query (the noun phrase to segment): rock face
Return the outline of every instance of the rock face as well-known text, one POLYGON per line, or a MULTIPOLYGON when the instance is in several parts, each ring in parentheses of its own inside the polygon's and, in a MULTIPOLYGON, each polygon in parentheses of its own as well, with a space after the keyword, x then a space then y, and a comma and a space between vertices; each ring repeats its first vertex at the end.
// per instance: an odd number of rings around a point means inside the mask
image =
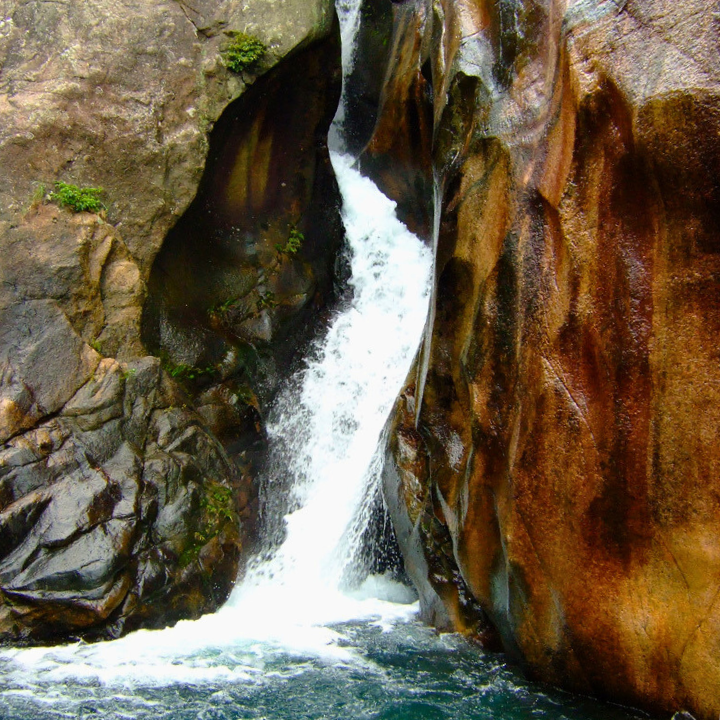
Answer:
MULTIPOLYGON (((409 569, 420 589, 426 617, 439 623, 498 634, 505 649, 534 676, 565 687, 664 712, 684 708, 705 719, 720 714, 720 388, 720 90, 719 17, 703 2, 670 3, 665 0, 445 2, 397 5, 395 39, 415 37, 416 53, 398 54, 398 78, 390 70, 384 105, 396 112, 409 95, 402 89, 432 81, 433 165, 437 181, 436 225, 437 261, 433 308, 421 356, 397 407, 389 449, 385 488, 409 569)), ((380 122, 369 152, 394 152, 393 129, 413 120, 407 111, 403 120, 380 122)))
MULTIPOLYGON (((418 1, 391 6, 394 18, 392 35, 384 39, 390 49, 388 57, 390 62, 384 85, 379 95, 380 106, 374 131, 360 158, 362 171, 371 176, 382 191, 396 201, 398 217, 414 232, 424 238, 430 238, 433 226, 433 185, 432 152, 433 133, 431 68, 429 63, 423 61, 429 51, 427 30, 431 9, 418 1)), ((378 35, 385 25, 376 20, 371 26, 378 35)), ((388 5, 384 0, 366 1, 366 5, 388 5)), ((370 19, 383 16, 377 8, 370 19)), ((360 37, 373 36, 370 32, 361 30, 360 37)), ((371 24, 364 17, 365 24, 371 24)))
POLYGON ((339 193, 325 141, 338 104, 341 84, 339 35, 298 52, 291 61, 274 68, 227 109, 213 131, 206 172, 194 202, 169 235, 152 268, 143 323, 143 338, 149 349, 168 356, 172 362, 200 368, 217 367, 216 381, 233 377, 233 387, 253 385, 266 396, 273 391, 281 371, 302 341, 304 329, 334 295, 335 263, 343 236, 339 193), (298 245, 283 251, 294 240, 298 245), (257 387, 260 374, 263 387, 257 387))
MULTIPOLYGON (((236 1, 186 3, 174 0, 111 3, 104 0, 68 5, 0 0, 0 159, 4 180, 0 193, 0 443, 0 640, 29 642, 114 636, 140 626, 158 626, 217 608, 232 587, 253 522, 253 482, 246 462, 214 437, 221 428, 242 444, 256 440, 263 433, 253 392, 246 391, 240 412, 237 397, 224 388, 182 386, 168 377, 169 366, 150 356, 142 334, 144 305, 154 262, 168 234, 196 196, 208 155, 210 131, 227 106, 248 90, 259 94, 270 69, 291 53, 324 53, 329 67, 338 62, 330 0, 236 1), (221 55, 233 32, 255 33, 269 48, 255 69, 237 75, 226 69, 221 55), (104 212, 75 214, 47 200, 56 181, 103 188, 104 212)), ((287 161, 288 185, 294 177, 298 157, 304 162, 306 183, 323 183, 315 168, 335 81, 332 71, 323 90, 326 104, 301 127, 313 140, 287 161)), ((287 198, 310 237, 313 222, 303 187, 287 198)), ((318 296, 331 285, 326 268, 318 296)), ((299 253, 293 264, 302 268, 308 260, 299 253)), ((329 233, 328 244, 337 247, 337 236, 329 233)))
POLYGON ((88 381, 64 406, 57 416, 8 441, 0 454, 0 532, 2 537, 0 575, 4 602, 0 614, 4 635, 24 640, 56 640, 74 636, 115 635, 143 624, 152 626, 199 614, 223 601, 232 585, 240 551, 239 514, 247 509, 238 505, 231 480, 235 474, 220 445, 203 428, 200 419, 181 407, 185 396, 164 375, 156 358, 147 358, 122 365, 110 357, 100 361, 88 381))

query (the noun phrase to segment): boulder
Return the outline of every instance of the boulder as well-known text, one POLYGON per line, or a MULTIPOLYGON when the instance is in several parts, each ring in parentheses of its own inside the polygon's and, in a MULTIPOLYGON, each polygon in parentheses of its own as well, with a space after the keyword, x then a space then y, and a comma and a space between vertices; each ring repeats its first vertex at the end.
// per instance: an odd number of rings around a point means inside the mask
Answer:
POLYGON ((245 508, 238 503, 242 482, 218 442, 203 429, 200 418, 182 405, 183 393, 165 378, 157 358, 145 358, 123 366, 108 357, 55 417, 8 441, 0 453, 0 588, 4 601, 0 622, 0 637, 7 641, 52 641, 75 637, 113 637, 135 626, 156 626, 213 609, 229 594, 242 545, 239 520, 245 508), (203 560, 208 553, 215 555, 212 565, 203 560))

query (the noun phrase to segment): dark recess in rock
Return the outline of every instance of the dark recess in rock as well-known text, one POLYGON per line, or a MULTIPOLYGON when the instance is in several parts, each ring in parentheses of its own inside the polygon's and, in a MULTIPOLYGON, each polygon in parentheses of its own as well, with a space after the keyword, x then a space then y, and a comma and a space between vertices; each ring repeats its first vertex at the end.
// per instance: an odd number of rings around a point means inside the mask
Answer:
POLYGON ((343 232, 339 214, 340 199, 327 148, 327 133, 340 96, 339 41, 336 31, 331 38, 307 47, 264 76, 226 110, 211 134, 211 146, 206 169, 194 202, 169 235, 153 265, 143 317, 143 339, 148 347, 171 364, 214 369, 193 386, 202 390, 222 380, 249 386, 261 400, 269 399, 292 361, 316 330, 318 318, 335 301, 335 283, 343 232), (285 257, 277 268, 268 272, 277 258, 276 245, 285 245, 293 228, 303 234, 302 246, 295 255, 285 257), (273 297, 270 303, 258 311, 259 297, 273 297), (238 298, 225 315, 216 308, 238 298))
POLYGON ((343 126, 347 149, 354 156, 358 156, 371 138, 378 115, 383 87, 392 45, 393 18, 392 3, 388 0, 363 0, 360 11, 361 15, 356 44, 355 60, 352 71, 346 81, 345 115, 346 119, 343 126))

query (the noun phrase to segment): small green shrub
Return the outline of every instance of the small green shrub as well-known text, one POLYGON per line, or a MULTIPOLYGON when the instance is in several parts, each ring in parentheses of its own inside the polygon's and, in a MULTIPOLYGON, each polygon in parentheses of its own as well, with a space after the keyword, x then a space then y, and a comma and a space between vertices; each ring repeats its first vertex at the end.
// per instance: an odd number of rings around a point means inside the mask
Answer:
POLYGON ((239 73, 254 66, 262 57, 266 51, 266 46, 256 37, 243 33, 239 33, 233 37, 231 44, 224 50, 224 55, 226 67, 233 72, 239 73))
POLYGON ((250 387, 246 385, 240 385, 234 394, 234 404, 240 404, 244 406, 250 406, 259 410, 259 404, 256 395, 250 387))
POLYGON ((265 309, 271 309, 277 306, 278 302, 275 295, 272 291, 259 292, 256 304, 257 312, 261 312, 265 309))
POLYGON ((166 352, 160 354, 161 366, 171 377, 180 382, 196 381, 203 377, 212 378, 218 373, 218 369, 212 366, 202 367, 189 365, 182 363, 176 363, 170 359, 166 352))
POLYGON ((290 231, 288 239, 285 245, 278 244, 274 247, 280 255, 294 255, 300 250, 305 239, 304 234, 293 227, 290 231))
POLYGON ((181 554, 179 560, 182 568, 196 560, 202 547, 214 538, 218 536, 227 523, 234 523, 236 519, 232 494, 232 490, 215 481, 207 481, 203 484, 200 505, 202 512, 202 518, 199 528, 194 532, 191 544, 181 554))
POLYGON ((46 195, 46 187, 44 183, 37 183, 32 194, 30 203, 31 207, 36 207, 42 203, 45 199, 46 195))
POLYGON ((103 188, 81 188, 77 186, 59 181, 55 183, 55 190, 48 196, 50 200, 56 202, 62 207, 66 207, 70 209, 74 212, 89 212, 98 213, 105 209, 105 207, 100 199, 103 192, 103 188))
POLYGON ((205 484, 205 493, 201 500, 201 506, 205 512, 206 527, 204 532, 211 537, 217 535, 221 528, 222 524, 227 521, 233 522, 234 514, 232 495, 232 490, 214 481, 211 481, 205 484))
POLYGON ((240 296, 236 296, 229 298, 223 302, 217 303, 213 305, 208 309, 208 313, 211 317, 214 316, 223 317, 236 305, 241 301, 242 297, 240 296))

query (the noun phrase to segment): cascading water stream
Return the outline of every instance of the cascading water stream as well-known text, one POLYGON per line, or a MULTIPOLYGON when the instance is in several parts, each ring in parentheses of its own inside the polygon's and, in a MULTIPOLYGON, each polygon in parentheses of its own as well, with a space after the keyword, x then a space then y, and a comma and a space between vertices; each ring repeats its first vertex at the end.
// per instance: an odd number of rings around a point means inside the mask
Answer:
POLYGON ((357 0, 336 0, 335 3, 341 31, 341 47, 342 87, 341 98, 329 135, 329 146, 334 150, 341 153, 345 146, 343 135, 343 128, 346 118, 346 94, 347 80, 354 67, 356 50, 356 38, 359 30, 361 17, 361 2, 357 0))
POLYGON ((334 154, 333 160, 344 200, 343 217, 352 254, 352 303, 336 318, 319 347, 318 355, 279 399, 269 425, 269 434, 274 450, 271 466, 269 495, 273 495, 273 481, 292 477, 292 503, 296 509, 286 516, 286 538, 270 561, 253 568, 231 602, 238 603, 250 587, 271 581, 276 589, 287 588, 295 598, 305 593, 316 595, 319 588, 331 593, 339 588, 344 572, 357 549, 360 534, 350 532, 364 499, 370 496, 378 474, 371 471, 373 458, 385 420, 415 352, 426 315, 430 258, 428 250, 395 218, 394 205, 368 180, 351 168, 349 157, 334 154))
POLYGON ((345 84, 354 62, 355 38, 361 21, 359 0, 337 0, 342 39, 343 93, 330 136, 331 156, 343 201, 342 213, 351 260, 352 302, 336 317, 305 368, 276 402, 268 427, 271 450, 265 492, 269 505, 276 510, 290 478, 290 512, 284 516, 284 540, 270 555, 254 563, 228 603, 232 608, 247 608, 249 604, 275 608, 285 622, 304 627, 352 618, 364 613, 341 588, 343 580, 357 555, 369 514, 366 507, 375 495, 379 479, 379 464, 374 458, 386 418, 415 354, 427 312, 431 264, 430 252, 395 216, 395 204, 352 167, 353 159, 344 154, 342 127, 345 117, 345 84))
MULTIPOLYGON (((342 720, 455 718, 520 720, 529 717, 544 719, 630 720, 629 714, 568 696, 557 699, 524 682, 496 656, 487 659, 457 636, 436 637, 431 630, 410 622, 417 610, 412 591, 386 578, 370 577, 355 587, 345 582, 357 558, 378 484, 378 443, 389 411, 414 357, 427 311, 432 253, 395 218, 394 204, 352 168, 352 160, 342 153, 343 103, 331 135, 336 150, 332 157, 344 203, 343 214, 352 266, 352 301, 337 315, 305 366, 279 397, 269 421, 271 456, 265 483, 266 499, 289 494, 282 502, 269 501, 266 511, 284 514, 284 521, 268 522, 268 528, 283 527, 281 538, 269 537, 266 550, 250 565, 245 577, 220 612, 161 631, 139 631, 113 642, 0 651, 0 718, 12 720, 46 720, 58 718, 169 719, 342 720)), ((345 74, 352 63, 352 39, 358 27, 360 0, 337 0, 343 35, 345 74)))
MULTIPOLYGON (((270 628, 281 629, 283 643, 297 631, 381 612, 377 603, 358 602, 357 595, 343 591, 343 580, 358 551, 363 529, 363 503, 371 499, 378 481, 377 462, 373 462, 384 423, 414 355, 426 315, 431 260, 427 248, 396 219, 393 204, 371 182, 352 169, 349 157, 335 154, 333 160, 344 201, 343 214, 351 254, 353 301, 335 318, 308 365, 280 397, 271 416, 268 429, 272 453, 265 494, 272 497, 282 493, 272 487, 291 478, 291 511, 285 517, 285 538, 278 548, 262 561, 252 564, 243 582, 233 594, 225 611, 246 614, 252 608, 255 624, 267 616, 270 628)), ((391 604, 385 610, 397 614, 398 608, 391 604)), ((386 590, 400 591, 387 583, 386 590)))
POLYGON ((332 160, 343 201, 342 214, 351 261, 351 303, 335 318, 304 369, 277 399, 267 427, 271 448, 265 495, 274 509, 290 478, 290 512, 284 516, 284 540, 269 556, 251 564, 243 583, 234 591, 227 607, 245 612, 252 606, 258 615, 273 607, 271 624, 277 626, 280 617, 284 636, 292 635, 291 629, 315 627, 362 616, 369 610, 342 589, 343 579, 358 553, 368 513, 363 506, 372 499, 379 482, 378 463, 374 461, 383 426, 417 348, 427 312, 431 263, 430 251, 395 217, 395 204, 379 192, 376 186, 352 167, 353 159, 343 153, 342 125, 345 118, 345 81, 352 68, 354 44, 360 18, 359 0, 337 0, 342 36, 343 92, 330 139, 332 160))

